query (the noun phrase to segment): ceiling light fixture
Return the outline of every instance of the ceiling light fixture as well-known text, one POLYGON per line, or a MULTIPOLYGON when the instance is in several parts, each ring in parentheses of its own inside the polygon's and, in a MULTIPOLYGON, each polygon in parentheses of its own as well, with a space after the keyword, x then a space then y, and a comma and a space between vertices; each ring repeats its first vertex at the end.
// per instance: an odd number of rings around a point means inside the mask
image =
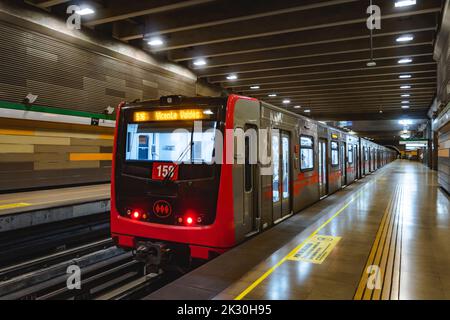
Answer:
POLYGON ((404 104, 408 104, 411 102, 409 101, 403 101, 400 103, 404 104))
POLYGON ((295 107, 294 105, 294 109, 299 109, 302 107, 300 105, 296 105, 295 107))
POLYGON ((411 136, 408 134, 403 134, 399 136, 403 139, 409 139, 411 136))
POLYGON ((400 96, 405 98, 407 97, 410 97, 410 94, 403 94, 400 96))
POLYGON ((206 60, 202 59, 199 59, 195 60, 193 64, 196 66, 205 66, 207 64, 206 60))
POLYGON ((84 16, 94 14, 95 12, 92 8, 86 7, 87 8, 83 8, 75 12, 77 14, 81 16, 84 16))
POLYGON ((401 119, 403 120, 399 120, 399 124, 402 125, 412 125, 413 123, 413 121, 408 119, 401 119))
POLYGON ((289 104, 292 102, 288 99, 284 99, 282 102, 284 103, 282 104, 289 104))
POLYGON ((408 109, 411 107, 408 105, 402 105, 402 109, 408 109))
POLYGON ((412 62, 413 60, 410 58, 405 58, 401 59, 397 62, 400 64, 407 64, 412 62))
POLYGON ((261 89, 260 88, 260 86, 251 86, 250 89, 255 90, 261 89))
POLYGON ((236 74, 231 74, 226 77, 228 80, 237 80, 238 78, 236 74))
POLYGON ((408 42, 414 40, 414 36, 410 35, 403 35, 399 37, 395 40, 400 43, 404 42, 408 42))
POLYGON ((158 46, 162 46, 164 43, 164 41, 160 38, 153 38, 149 40, 148 43, 150 46, 154 46, 154 47, 158 46))
POLYGON ((408 79, 412 77, 412 75, 408 74, 404 75, 400 75, 399 78, 402 79, 408 79))
POLYGON ((395 6, 396 8, 405 7, 409 6, 416 5, 416 0, 400 0, 395 2, 395 6))
POLYGON ((401 89, 411 89, 411 86, 409 85, 404 85, 399 88, 401 89))
POLYGON ((311 113, 311 110, 308 109, 303 112, 307 113, 311 113))
POLYGON ((277 94, 270 94, 267 96, 272 98, 273 97, 277 97, 277 94))

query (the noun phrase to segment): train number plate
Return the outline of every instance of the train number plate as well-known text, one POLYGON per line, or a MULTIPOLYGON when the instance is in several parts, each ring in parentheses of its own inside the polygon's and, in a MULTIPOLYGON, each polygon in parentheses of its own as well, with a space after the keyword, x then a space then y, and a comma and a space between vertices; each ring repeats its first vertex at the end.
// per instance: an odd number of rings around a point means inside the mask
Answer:
POLYGON ((179 167, 177 164, 171 163, 154 163, 153 166, 152 175, 152 179, 155 180, 170 180, 174 181, 179 179, 178 178, 179 167))

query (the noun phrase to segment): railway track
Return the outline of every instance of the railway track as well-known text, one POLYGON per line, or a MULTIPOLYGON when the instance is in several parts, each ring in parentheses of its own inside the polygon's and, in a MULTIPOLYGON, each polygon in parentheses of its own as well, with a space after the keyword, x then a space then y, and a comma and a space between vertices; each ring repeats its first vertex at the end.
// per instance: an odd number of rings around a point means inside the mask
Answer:
MULTIPOLYGON (((0 268, 20 262, 25 262, 30 259, 35 259, 53 253, 62 251, 89 243, 108 238, 110 227, 108 214, 98 214, 64 221, 7 232, 0 232, 0 268)), ((0 282, 3 278, 0 273, 0 282)))
POLYGON ((145 274, 144 265, 134 260, 131 252, 127 252, 114 246, 111 239, 106 239, 78 247, 0 269, 0 300, 113 300, 138 299, 145 296, 173 280, 181 274, 178 273, 145 274), (68 288, 67 281, 71 275, 67 268, 77 266, 81 272, 81 287, 77 289, 68 288))
POLYGON ((143 264, 134 260, 132 253, 116 247, 109 237, 109 221, 107 215, 102 214, 79 219, 21 230, 16 233, 0 233, 0 300, 108 300, 139 299, 179 277, 182 273, 178 271, 171 271, 159 274, 146 274, 143 264), (70 288, 67 283, 72 274, 69 269, 76 266, 80 272, 81 288, 70 288))

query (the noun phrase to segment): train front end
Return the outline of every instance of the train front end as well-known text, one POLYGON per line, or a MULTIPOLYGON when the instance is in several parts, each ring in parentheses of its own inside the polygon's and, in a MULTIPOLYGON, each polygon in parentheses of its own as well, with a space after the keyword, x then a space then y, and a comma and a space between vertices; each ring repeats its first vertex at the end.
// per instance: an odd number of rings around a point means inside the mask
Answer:
POLYGON ((219 160, 222 156, 216 146, 222 139, 226 124, 227 98, 187 98, 175 96, 164 97, 159 100, 120 106, 117 118, 112 181, 111 224, 112 236, 118 246, 135 250, 136 256, 151 265, 162 265, 174 257, 207 259, 226 250, 234 245, 233 214, 226 203, 230 201, 231 185, 225 176, 227 169, 219 160))

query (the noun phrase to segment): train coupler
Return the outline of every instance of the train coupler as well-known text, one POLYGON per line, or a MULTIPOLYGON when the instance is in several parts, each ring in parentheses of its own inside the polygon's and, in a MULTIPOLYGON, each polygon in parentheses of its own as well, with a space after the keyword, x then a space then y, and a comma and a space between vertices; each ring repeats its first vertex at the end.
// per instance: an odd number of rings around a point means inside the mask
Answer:
POLYGON ((140 242, 137 244, 137 248, 135 252, 135 258, 136 260, 145 264, 146 273, 159 273, 160 270, 165 268, 169 263, 171 259, 172 250, 164 243, 144 242, 140 242))

